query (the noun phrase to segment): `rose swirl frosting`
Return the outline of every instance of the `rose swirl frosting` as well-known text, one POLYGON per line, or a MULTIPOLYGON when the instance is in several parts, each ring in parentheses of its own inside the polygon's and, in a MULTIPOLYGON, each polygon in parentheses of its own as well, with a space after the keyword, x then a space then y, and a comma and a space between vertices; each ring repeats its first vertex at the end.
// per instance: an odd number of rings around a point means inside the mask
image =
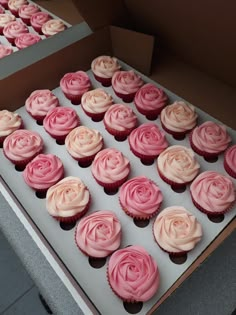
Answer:
POLYGON ((60 81, 60 86, 63 92, 66 93, 73 95, 83 94, 84 93, 88 91, 91 86, 90 80, 87 74, 83 71, 78 71, 76 72, 66 73, 60 81))
POLYGON ((13 132, 18 129, 22 126, 22 119, 19 114, 5 110, 1 110, 0 113, 0 137, 4 137, 9 135, 13 132))
POLYGON ((225 162, 231 170, 233 173, 235 178, 236 176, 236 145, 231 146, 228 150, 227 148, 227 150, 224 157, 225 162))
POLYGON ((112 78, 112 85, 116 92, 123 94, 127 94, 134 93, 143 85, 143 81, 140 76, 136 74, 133 70, 129 70, 131 71, 119 71, 115 72, 112 78))
POLYGON ((113 101, 112 96, 107 93, 103 89, 97 88, 99 89, 92 90, 85 93, 83 95, 81 99, 81 104, 85 111, 92 113, 104 113, 113 103, 113 101))
POLYGON ((24 34, 29 32, 29 30, 26 25, 19 21, 13 21, 6 24, 3 29, 3 34, 8 38, 15 38, 21 34, 24 34))
POLYGON ((0 16, 0 28, 3 28, 7 23, 15 21, 16 19, 14 15, 7 13, 1 13, 0 16))
POLYGON ((28 3, 28 1, 26 0, 9 0, 8 2, 8 6, 10 10, 17 11, 18 11, 19 8, 23 5, 29 4, 28 3))
POLYGON ((37 28, 41 28, 44 23, 51 19, 50 15, 48 13, 44 12, 39 12, 32 14, 32 16, 30 18, 30 22, 32 26, 37 28))
POLYGON ((58 19, 50 19, 42 25, 42 30, 43 34, 47 35, 49 36, 54 35, 65 30, 66 28, 65 24, 60 20, 58 19))
POLYGON ((41 37, 39 35, 30 33, 25 33, 27 34, 20 34, 20 35, 16 37, 15 41, 15 45, 20 49, 27 48, 27 47, 32 45, 35 44, 41 40, 41 37))
POLYGON ((11 54, 13 52, 13 48, 11 46, 7 46, 0 44, 0 59, 11 54))
POLYGON ((107 56, 99 56, 92 61, 91 66, 93 73, 99 77, 106 78, 111 78, 115 72, 119 70, 121 67, 119 64, 117 59, 113 57, 107 56))
POLYGON ((38 6, 31 3, 29 4, 25 4, 20 7, 18 12, 20 17, 25 18, 29 18, 35 13, 39 12, 40 10, 38 6))
POLYGON ((105 122, 107 126, 113 129, 120 131, 124 131, 128 129, 134 129, 137 124, 137 118, 131 107, 127 106, 123 104, 114 104, 109 108, 105 114, 104 119, 105 122))

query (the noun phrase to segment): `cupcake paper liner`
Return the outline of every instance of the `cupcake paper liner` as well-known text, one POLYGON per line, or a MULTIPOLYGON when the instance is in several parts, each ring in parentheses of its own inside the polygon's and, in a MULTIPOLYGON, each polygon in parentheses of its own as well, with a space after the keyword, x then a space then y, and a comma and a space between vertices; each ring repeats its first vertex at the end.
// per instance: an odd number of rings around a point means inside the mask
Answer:
MULTIPOLYGON (((81 103, 82 94, 78 95, 73 95, 65 93, 64 92, 65 97, 70 100, 73 105, 80 105, 81 103)), ((48 37, 47 34, 46 37, 48 37)))
POLYGON ((31 25, 34 30, 40 35, 43 35, 42 28, 43 27, 38 27, 31 25))
POLYGON ((145 165, 145 163, 148 164, 152 164, 157 157, 159 155, 151 156, 145 155, 140 153, 137 151, 132 147, 130 147, 130 149, 134 155, 138 157, 139 158, 140 158, 145 165))
POLYGON ((87 213, 88 210, 91 202, 91 197, 87 205, 83 211, 73 216, 67 217, 56 216, 52 216, 54 219, 60 222, 64 222, 71 223, 75 222, 87 213))
POLYGON ((224 167, 226 171, 231 177, 236 178, 236 172, 233 170, 232 169, 228 164, 226 160, 224 158, 224 167))
POLYGON ((26 18, 20 17, 23 22, 24 23, 28 26, 31 26, 30 19, 31 18, 26 18))
POLYGON ((106 78, 100 77, 93 73, 94 76, 97 81, 101 83, 104 87, 110 87, 111 85, 112 78, 106 78))
POLYGON ((106 124, 105 119, 104 121, 105 129, 119 141, 121 141, 126 140, 126 139, 133 129, 135 129, 135 127, 133 128, 127 129, 123 131, 120 131, 112 128, 106 124))
POLYGON ((99 122, 103 120, 105 113, 106 112, 98 113, 92 113, 85 110, 83 106, 81 106, 85 114, 89 117, 95 122, 99 122))
POLYGON ((103 187, 108 191, 112 191, 119 188, 128 178, 129 175, 126 176, 126 177, 120 180, 113 183, 105 183, 99 180, 94 176, 93 176, 99 185, 103 187))
POLYGON ((142 115, 146 116, 147 119, 152 121, 157 119, 162 110, 165 106, 164 106, 160 108, 158 108, 154 110, 147 110, 143 108, 139 107, 135 102, 135 105, 137 109, 142 115))
POLYGON ((8 8, 9 10, 15 17, 19 17, 19 15, 18 10, 15 10, 8 8))
POLYGON ((162 127, 167 133, 172 135, 175 138, 173 139, 179 140, 183 140, 185 137, 187 133, 191 132, 191 130, 188 131, 188 130, 181 132, 179 132, 173 131, 169 129, 161 122, 162 127))
POLYGON ((159 175, 163 181, 164 181, 174 189, 181 189, 186 187, 191 181, 190 182, 182 183, 177 183, 171 180, 164 176, 162 172, 160 171, 158 167, 157 168, 159 175))
POLYGON ((26 159, 24 159, 20 161, 13 160, 9 158, 8 157, 4 151, 4 150, 3 148, 3 152, 5 156, 10 162, 16 166, 18 166, 22 168, 26 166, 29 162, 35 158, 35 157, 43 152, 43 149, 42 149, 30 157, 26 159))
POLYGON ((132 102, 134 99, 136 93, 124 94, 118 92, 113 89, 116 95, 124 101, 122 102, 128 103, 132 102))

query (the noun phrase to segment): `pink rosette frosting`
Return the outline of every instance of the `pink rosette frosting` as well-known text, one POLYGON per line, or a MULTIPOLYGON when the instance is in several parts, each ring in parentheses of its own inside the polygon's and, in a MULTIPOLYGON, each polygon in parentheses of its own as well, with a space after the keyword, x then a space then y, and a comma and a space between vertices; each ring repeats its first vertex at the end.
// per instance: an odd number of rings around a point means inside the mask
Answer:
POLYGON ((223 152, 229 145, 231 141, 231 139, 227 131, 225 126, 215 123, 211 121, 208 121, 200 125, 195 128, 194 129, 191 136, 191 139, 194 145, 195 146, 202 151, 209 153, 215 153, 215 154, 223 152))
POLYGON ((3 45, 0 44, 0 59, 9 55, 13 52, 13 48, 11 46, 7 46, 3 45))
POLYGON ((18 12, 19 16, 19 17, 23 18, 30 19, 31 16, 35 13, 39 12, 40 10, 38 6, 31 3, 29 4, 25 4, 20 7, 18 12))
POLYGON ((44 12, 39 12, 32 14, 32 16, 30 18, 30 22, 33 27, 40 29, 42 28, 42 25, 51 19, 51 17, 48 13, 44 12))
POLYGON ((66 26, 61 20, 57 19, 50 19, 42 25, 42 30, 43 34, 47 36, 51 36, 63 31, 66 29, 66 26))
POLYGON ((60 81, 60 86, 63 92, 67 94, 76 95, 81 95, 88 91, 90 89, 91 85, 89 77, 84 71, 76 71, 78 72, 69 73, 65 74, 61 80, 60 81))
POLYGON ((65 143, 67 150, 70 154, 70 155, 76 159, 80 159, 85 157, 89 157, 94 155, 102 149, 103 145, 103 139, 99 131, 89 128, 85 126, 79 126, 81 127, 74 128, 67 136, 65 140, 65 143))
POLYGON ((56 107, 48 112, 43 121, 43 125, 46 131, 51 135, 62 137, 66 136, 70 131, 79 125, 80 121, 78 116, 75 110, 71 108, 67 107, 56 107))
POLYGON ((47 89, 44 89, 40 90, 34 90, 26 100, 25 105, 27 112, 28 112, 33 116, 45 117, 48 112, 52 109, 59 106, 59 102, 58 98, 49 90, 47 89))
POLYGON ((0 0, 0 6, 1 4, 4 8, 8 8, 8 1, 10 0, 0 0))
POLYGON ((121 68, 121 67, 119 64, 117 59, 113 57, 103 55, 105 56, 100 56, 94 59, 91 64, 91 68, 93 73, 99 77, 106 78, 112 78, 113 74, 121 68))
POLYGON ((188 183, 192 181, 196 177, 199 172, 200 166, 195 157, 194 152, 190 149, 186 147, 178 145, 174 145, 169 147, 160 154, 157 160, 157 167, 160 172, 168 179, 176 183, 188 183))
POLYGON ((123 155, 123 153, 113 148, 106 148, 108 149, 104 149, 97 153, 91 167, 91 170, 94 177, 103 183, 114 183, 124 179, 125 178, 129 175, 130 169, 130 163, 128 159, 123 155))
POLYGON ((205 171, 198 176, 192 183, 190 187, 190 190, 192 197, 196 202, 201 207, 205 210, 214 214, 220 212, 227 210, 232 206, 235 201, 235 189, 234 185, 232 181, 229 177, 225 176, 224 175, 214 171, 205 171))
POLYGON ((64 168, 62 163, 60 159, 56 156, 52 154, 38 154, 32 161, 28 163, 23 173, 23 177, 26 183, 32 188, 36 190, 45 190, 59 181, 63 177, 64 173, 64 168))
POLYGON ((129 70, 131 71, 116 71, 113 76, 112 79, 112 86, 116 92, 123 94, 129 94, 136 93, 139 88, 143 85, 143 81, 140 76, 136 74, 133 70, 129 70))
POLYGON ((83 212, 86 208, 89 202, 90 198, 90 194, 88 189, 81 180, 77 177, 70 176, 64 178, 54 185, 49 188, 47 192, 46 199, 46 207, 50 215, 57 217, 70 217, 74 216, 79 213, 83 212))
POLYGON ((86 254, 91 257, 101 258, 106 257, 119 248, 121 240, 121 225, 118 219, 115 214, 111 211, 105 210, 97 211, 88 216, 81 219, 78 224, 75 233, 75 239, 76 243, 81 250, 86 254))
POLYGON ((131 107, 127 106, 123 104, 114 104, 109 108, 105 114, 104 119, 105 124, 110 128, 114 129, 118 131, 123 131, 135 128, 137 124, 137 117, 131 108, 131 107))
POLYGON ((143 247, 139 246, 130 246, 123 249, 118 250, 111 255, 108 265, 108 280, 111 287, 114 292, 125 301, 134 302, 144 302, 150 299, 156 292, 159 286, 159 271, 157 265, 155 261, 143 247))
POLYGON ((183 101, 177 101, 172 104, 167 106, 162 110, 160 118, 161 118, 161 121, 167 129, 177 132, 186 132, 191 130, 196 126, 198 114, 196 113, 193 105, 184 103, 183 101))
POLYGON ((1 14, 5 13, 5 9, 0 5, 0 14, 1 14))
POLYGON ((21 6, 24 5, 28 4, 28 1, 26 0, 9 0, 8 2, 8 6, 11 11, 18 11, 21 6))
POLYGON ((128 138, 129 143, 131 148, 134 148, 138 153, 155 157, 157 156, 164 150, 168 147, 168 143, 165 137, 165 133, 161 131, 156 124, 152 123, 146 123, 141 125, 137 128, 132 131, 128 138))
POLYGON ((10 22, 12 22, 16 20, 15 16, 11 14, 7 13, 1 13, 0 16, 0 28, 2 28, 10 22))
POLYGON ((22 125, 22 119, 19 114, 5 110, 1 110, 0 113, 0 137, 5 137, 9 135, 13 132, 19 129, 22 125))
POLYGON ((193 249, 196 245, 202 238, 202 228, 200 224, 194 215, 187 211, 184 207, 180 206, 172 206, 166 208, 158 214, 154 222, 153 226, 153 230, 154 236, 157 242, 162 249, 170 253, 178 253, 187 252, 193 249))
POLYGON ((14 21, 6 24, 3 29, 3 33, 7 38, 11 38, 13 39, 20 35, 20 34, 24 34, 29 32, 29 31, 26 25, 19 21, 14 21))
POLYGON ((20 35, 16 37, 15 41, 15 45, 16 45, 18 49, 23 49, 28 47, 34 44, 35 44, 41 40, 41 37, 39 35, 31 33, 28 33, 24 34, 20 34, 20 35))
POLYGON ((234 177, 236 177, 236 145, 234 145, 227 149, 227 150, 224 157, 224 161, 227 165, 227 166, 230 170, 231 175, 234 177))
POLYGON ((84 93, 81 99, 81 104, 84 110, 87 112, 96 114, 97 113, 102 113, 106 112, 109 107, 113 104, 113 101, 112 96, 102 89, 98 88, 84 93))
POLYGON ((124 210, 129 212, 132 216, 136 217, 147 218, 151 217, 159 208, 163 200, 163 196, 161 191, 157 185, 151 180, 144 176, 139 176, 131 179, 126 182, 121 186, 119 194, 119 198, 121 206, 124 210))

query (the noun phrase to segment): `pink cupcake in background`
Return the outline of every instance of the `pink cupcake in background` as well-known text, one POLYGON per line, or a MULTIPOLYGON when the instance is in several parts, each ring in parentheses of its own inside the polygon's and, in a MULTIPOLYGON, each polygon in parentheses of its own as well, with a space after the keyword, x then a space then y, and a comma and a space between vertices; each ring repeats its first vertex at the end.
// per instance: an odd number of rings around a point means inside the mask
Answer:
POLYGON ((11 46, 7 46, 0 44, 0 59, 5 57, 11 54, 12 52, 13 54, 13 48, 11 46))
POLYGON ((86 72, 82 71, 78 71, 76 72, 66 73, 62 78, 60 81, 60 86, 62 91, 67 99, 68 99, 75 105, 79 105, 81 101, 82 95, 88 91, 91 87, 91 84, 90 79, 86 72))
POLYGON ((43 24, 52 19, 52 18, 48 13, 44 12, 39 12, 32 14, 32 16, 30 18, 30 23, 32 27, 33 27, 35 31, 41 35, 43 34, 42 32, 42 28, 43 24))
POLYGON ((234 146, 229 147, 225 153, 224 158, 224 167, 226 171, 231 177, 236 178, 236 145, 232 145, 234 146))
POLYGON ((28 1, 26 0, 9 0, 8 3, 8 7, 12 14, 16 16, 17 18, 19 15, 19 10, 22 5, 24 5, 28 4, 28 1))
POLYGON ((0 110, 0 147, 2 147, 3 142, 7 136, 8 136, 15 131, 19 129, 23 128, 23 122, 21 116, 17 113, 6 110, 0 110))
POLYGON ((11 14, 7 13, 1 13, 0 16, 0 35, 4 34, 3 33, 3 28, 10 22, 12 22, 16 20, 15 16, 11 14))
POLYGON ((0 7, 0 14, 6 13, 5 12, 5 10, 3 6, 1 4, 0 7))
POLYGON ((143 81, 141 77, 132 70, 128 71, 116 71, 113 76, 112 79, 112 87, 117 96, 121 98, 124 102, 132 102, 136 93, 141 86, 143 85, 143 81))
POLYGON ((15 46, 20 50, 26 48, 35 44, 41 40, 41 37, 39 35, 30 33, 25 33, 27 34, 21 34, 15 38, 15 46))
POLYGON ((66 26, 61 20, 57 19, 51 19, 49 20, 43 24, 41 29, 43 34, 47 37, 49 37, 63 31, 67 28, 66 26))
POLYGON ((3 29, 3 34, 9 42, 10 43, 14 45, 15 44, 15 40, 19 35, 29 33, 29 30, 26 25, 21 22, 17 21, 12 21, 14 22, 9 22, 3 29))
POLYGON ((0 0, 0 4, 3 8, 8 9, 8 1, 10 0, 0 0))
POLYGON ((31 16, 36 13, 39 12, 40 12, 40 10, 38 6, 32 3, 28 4, 26 4, 21 6, 18 11, 19 16, 23 22, 29 26, 31 25, 30 22, 31 16))

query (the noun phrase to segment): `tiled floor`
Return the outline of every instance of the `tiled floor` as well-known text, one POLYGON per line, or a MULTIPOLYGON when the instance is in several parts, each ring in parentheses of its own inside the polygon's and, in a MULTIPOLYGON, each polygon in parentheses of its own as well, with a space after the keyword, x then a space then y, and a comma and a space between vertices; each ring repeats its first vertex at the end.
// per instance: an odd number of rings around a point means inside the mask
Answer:
POLYGON ((43 306, 39 298, 39 293, 35 285, 30 277, 22 265, 19 259, 14 252, 7 241, 4 236, 0 230, 0 315, 44 315, 48 314, 48 313, 43 306))

